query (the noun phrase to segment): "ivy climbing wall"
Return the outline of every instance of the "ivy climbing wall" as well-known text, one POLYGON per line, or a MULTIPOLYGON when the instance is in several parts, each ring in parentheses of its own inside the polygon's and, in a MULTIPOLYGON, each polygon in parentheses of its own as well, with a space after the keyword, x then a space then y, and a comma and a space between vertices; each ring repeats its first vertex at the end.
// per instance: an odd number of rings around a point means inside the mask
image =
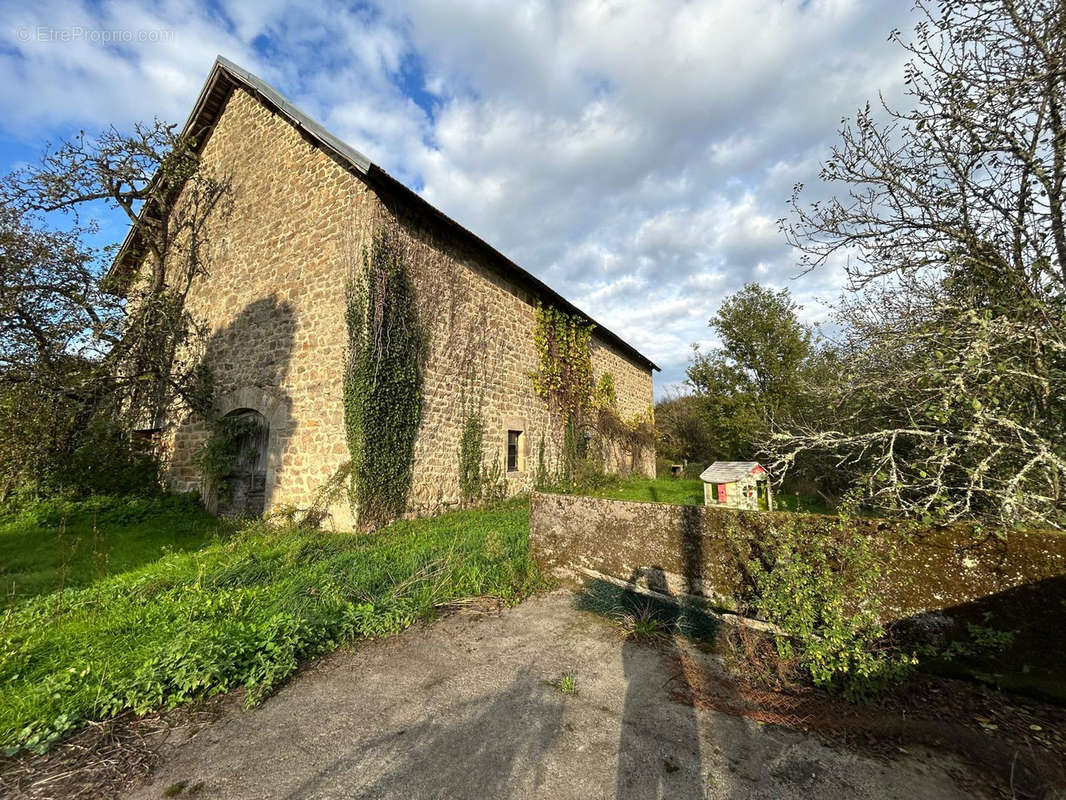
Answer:
MULTIPOLYGON (((506 270, 425 206, 399 194, 392 195, 330 158, 292 126, 239 87, 232 92, 202 152, 205 167, 231 176, 233 211, 211 231, 207 274, 196 279, 188 292, 188 309, 203 323, 206 335, 199 347, 184 354, 210 371, 217 415, 245 408, 262 413, 269 421, 267 508, 306 507, 350 458, 343 403, 348 334, 345 318, 347 289, 374 237, 387 233, 402 252, 426 340, 421 386, 422 406, 412 465, 408 511, 430 511, 459 501, 460 436, 468 417, 481 419, 485 466, 497 465, 508 494, 531 488, 542 440, 546 461, 558 460, 564 423, 534 391, 531 378, 539 363, 534 343, 537 297, 506 276, 506 270), (506 472, 507 431, 519 432, 520 470, 506 472)), ((609 370, 614 380, 620 417, 646 416, 653 402, 651 370, 594 332, 590 349, 594 378, 609 370)), ((202 488, 195 455, 208 435, 208 423, 186 408, 176 407, 164 419, 163 439, 169 486, 180 491, 202 488)), ((619 451, 608 468, 654 473, 654 449, 644 448, 635 460, 619 451)), ((346 500, 332 506, 325 522, 344 529, 356 523, 346 500)))

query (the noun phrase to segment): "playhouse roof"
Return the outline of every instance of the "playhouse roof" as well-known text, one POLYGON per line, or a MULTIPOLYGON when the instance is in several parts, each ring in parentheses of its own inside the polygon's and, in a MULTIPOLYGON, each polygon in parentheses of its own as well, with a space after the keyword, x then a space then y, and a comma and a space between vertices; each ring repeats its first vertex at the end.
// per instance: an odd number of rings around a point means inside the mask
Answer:
POLYGON ((710 465, 700 476, 701 480, 708 483, 728 483, 737 481, 757 468, 761 469, 758 462, 737 462, 717 461, 710 465))

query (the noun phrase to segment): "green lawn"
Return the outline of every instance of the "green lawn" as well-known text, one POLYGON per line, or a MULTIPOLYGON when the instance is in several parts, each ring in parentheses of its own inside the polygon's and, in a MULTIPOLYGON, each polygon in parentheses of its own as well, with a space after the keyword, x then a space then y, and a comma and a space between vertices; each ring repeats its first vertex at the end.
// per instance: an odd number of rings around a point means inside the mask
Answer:
MULTIPOLYGON (((697 479, 661 477, 656 479, 640 478, 628 478, 612 483, 605 487, 589 491, 583 490, 579 493, 605 498, 684 505, 704 505, 703 482, 697 479)), ((774 493, 774 510, 824 514, 833 513, 822 501, 799 495, 774 493)))
POLYGON ((615 499, 686 505, 704 505, 703 482, 697 479, 688 479, 660 478, 656 479, 640 478, 627 478, 601 489, 580 492, 593 496, 615 499))
POLYGON ((0 547, 6 588, 15 590, 0 621, 0 747, 10 753, 25 748, 41 750, 85 721, 106 718, 129 708, 141 712, 245 686, 254 701, 288 677, 303 660, 352 640, 398 631, 452 600, 490 594, 515 602, 542 584, 528 553, 528 504, 516 500, 494 509, 454 512, 428 519, 398 522, 371 535, 340 534, 221 523, 176 499, 166 499, 140 512, 112 502, 45 508, 2 520, 0 547))
POLYGON ((86 502, 50 501, 39 503, 20 512, 0 517, 0 608, 16 604, 32 596, 50 593, 65 587, 73 588, 85 586, 100 578, 136 569, 169 553, 197 550, 217 538, 224 524, 207 514, 193 497, 176 496, 151 499, 125 499, 99 498, 86 502))
POLYGON ((817 514, 826 514, 831 515, 835 512, 820 498, 794 494, 779 493, 775 492, 773 498, 775 510, 817 514))

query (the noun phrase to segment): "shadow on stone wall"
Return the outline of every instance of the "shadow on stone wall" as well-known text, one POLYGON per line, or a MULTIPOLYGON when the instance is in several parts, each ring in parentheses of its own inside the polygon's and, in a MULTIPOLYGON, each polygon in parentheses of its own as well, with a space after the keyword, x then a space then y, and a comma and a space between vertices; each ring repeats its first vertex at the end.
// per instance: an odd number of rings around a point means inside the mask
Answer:
POLYGON ((703 542, 702 519, 699 507, 687 506, 682 508, 680 518, 681 549, 683 572, 686 593, 698 596, 703 596, 703 542))
POLYGON ((933 660, 929 666, 949 674, 978 677, 1003 689, 1041 696, 1060 703, 1066 702, 1066 636, 1063 632, 1063 622, 1066 618, 1066 574, 1019 586, 930 613, 913 616, 899 623, 922 638, 935 641, 942 649, 957 641, 956 654, 949 660, 933 660), (1000 634, 1009 634, 1009 640, 998 645, 994 642, 1000 634))
MULTIPOLYGON (((966 525, 920 528, 874 519, 850 519, 845 524, 870 536, 876 550, 890 554, 878 589, 886 623, 918 624, 928 634, 969 633, 967 624, 1014 633, 1014 641, 1002 656, 986 663, 985 672, 1011 674, 1011 687, 1066 696, 1066 639, 1061 633, 1066 611, 1066 535, 1052 531, 1004 531, 999 537, 966 525)), ((748 511, 611 500, 576 496, 534 493, 530 503, 530 551, 542 572, 564 580, 591 573, 625 580, 635 565, 656 564, 670 592, 699 595, 729 610, 751 592, 741 563, 785 525, 813 535, 832 535, 843 524, 840 518, 820 515, 748 511)))
MULTIPOLYGON (((226 325, 214 332, 204 341, 197 363, 208 371, 212 387, 213 414, 219 417, 243 410, 256 411, 265 418, 268 428, 266 440, 265 505, 268 510, 275 499, 283 467, 282 458, 298 426, 291 412, 291 399, 284 385, 288 376, 295 347, 296 315, 293 305, 272 295, 248 304, 226 325)), ((214 512, 218 504, 217 492, 205 483, 196 462, 196 456, 207 437, 209 428, 205 420, 197 415, 188 413, 176 432, 169 476, 174 488, 181 490, 200 489, 208 508, 214 512)))

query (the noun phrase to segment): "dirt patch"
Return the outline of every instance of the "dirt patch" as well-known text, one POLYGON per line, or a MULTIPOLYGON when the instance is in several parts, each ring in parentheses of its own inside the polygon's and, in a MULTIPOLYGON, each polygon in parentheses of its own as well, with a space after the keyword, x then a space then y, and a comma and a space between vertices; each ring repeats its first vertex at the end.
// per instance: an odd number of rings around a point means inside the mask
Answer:
MULTIPOLYGON (((782 680, 788 665, 770 670, 763 652, 759 670, 737 677, 735 664, 730 673, 708 670, 702 662, 686 657, 679 660, 669 697, 674 701, 795 730, 815 732, 829 744, 889 757, 921 747, 952 753, 985 774, 996 793, 1007 798, 1066 797, 1066 709, 1011 696, 977 685, 923 675, 917 676, 907 686, 868 705, 855 705, 818 689, 782 680)), ((959 785, 977 787, 975 775, 959 773, 955 777, 959 785)))
POLYGON ((44 754, 26 754, 13 758, 0 757, 0 796, 8 800, 48 800, 53 797, 75 800, 116 796, 147 778, 159 760, 162 744, 167 741, 187 740, 219 717, 227 706, 237 701, 231 696, 164 713, 153 714, 138 718, 131 714, 124 714, 112 720, 91 723, 84 729, 44 754))

